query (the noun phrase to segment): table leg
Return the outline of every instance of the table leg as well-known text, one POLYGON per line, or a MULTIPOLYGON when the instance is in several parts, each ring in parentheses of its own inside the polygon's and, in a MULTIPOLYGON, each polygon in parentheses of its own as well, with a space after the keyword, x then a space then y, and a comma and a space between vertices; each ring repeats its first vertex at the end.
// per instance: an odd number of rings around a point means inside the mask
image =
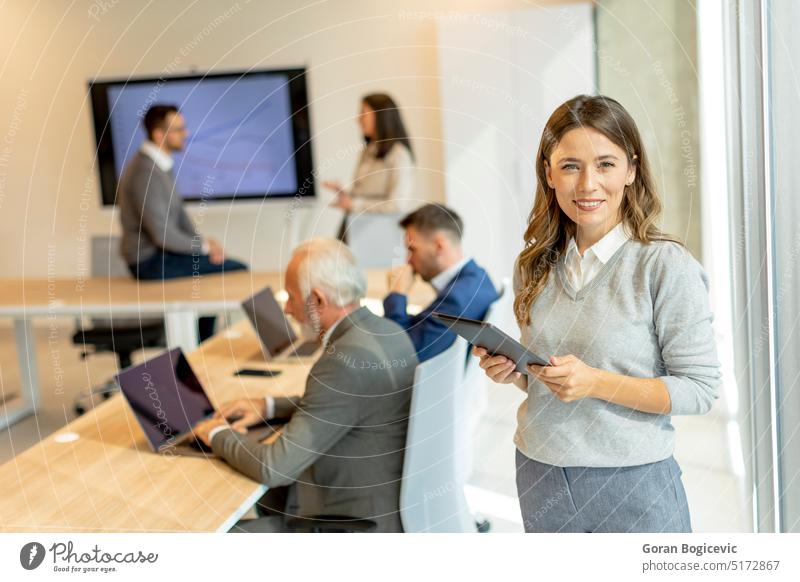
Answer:
POLYGON ((40 399, 39 384, 39 377, 37 364, 35 340, 33 333, 33 327, 28 319, 15 319, 15 338, 19 363, 21 388, 19 397, 6 404, 4 412, 0 416, 0 430, 8 427, 20 420, 36 412, 38 408, 40 399))
POLYGON ((198 313, 194 310, 182 310, 180 311, 169 311, 165 313, 165 320, 168 348, 181 347, 186 355, 198 347, 198 336, 197 323, 198 313))

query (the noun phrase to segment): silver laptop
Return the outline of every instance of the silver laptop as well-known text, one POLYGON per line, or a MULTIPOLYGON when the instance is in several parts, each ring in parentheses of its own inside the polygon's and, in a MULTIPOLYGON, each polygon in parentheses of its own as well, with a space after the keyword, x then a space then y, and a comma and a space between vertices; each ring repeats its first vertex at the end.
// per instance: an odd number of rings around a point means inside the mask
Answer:
POLYGON ((268 356, 274 358, 289 356, 311 356, 320 348, 321 342, 317 340, 300 341, 297 337, 285 316, 270 287, 266 288, 242 302, 242 308, 256 331, 268 356))
MULTIPOLYGON (((127 369, 116 375, 116 380, 135 415, 153 450, 160 454, 174 454, 194 456, 214 456, 212 450, 194 435, 192 428, 198 423, 213 416, 215 410, 203 387, 180 348, 175 348, 145 362, 127 369)), ((275 429, 262 427, 256 431, 248 431, 248 437, 260 441, 275 429)))

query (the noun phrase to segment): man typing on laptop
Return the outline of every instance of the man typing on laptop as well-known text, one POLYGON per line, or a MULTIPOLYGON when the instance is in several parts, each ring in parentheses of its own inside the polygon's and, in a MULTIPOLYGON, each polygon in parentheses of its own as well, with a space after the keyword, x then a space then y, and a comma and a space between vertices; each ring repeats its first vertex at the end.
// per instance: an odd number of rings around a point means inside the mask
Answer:
POLYGON ((287 313, 303 324, 310 324, 323 340, 324 351, 309 373, 304 396, 300 399, 285 398, 240 400, 222 406, 218 417, 195 426, 195 434, 236 469, 271 488, 290 485, 285 515, 265 517, 236 525, 239 531, 287 531, 287 520, 294 516, 334 515, 373 520, 381 532, 402 532, 399 514, 399 495, 410 398, 417 358, 409 337, 397 324, 376 316, 359 304, 366 291, 366 280, 350 251, 339 241, 317 239, 303 244, 295 250, 286 271, 287 313), (280 436, 270 444, 259 444, 244 438, 236 429, 261 418, 291 417, 280 436), (231 426, 225 418, 237 418, 231 426))

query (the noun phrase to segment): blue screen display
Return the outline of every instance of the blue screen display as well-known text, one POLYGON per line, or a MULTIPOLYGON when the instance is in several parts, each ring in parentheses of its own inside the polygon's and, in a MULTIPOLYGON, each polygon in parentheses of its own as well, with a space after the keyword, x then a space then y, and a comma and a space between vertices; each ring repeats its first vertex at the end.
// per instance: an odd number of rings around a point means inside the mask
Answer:
MULTIPOLYGON (((187 199, 244 198, 296 195, 302 181, 295 158, 300 146, 295 125, 289 74, 258 74, 162 79, 130 82, 104 83, 104 100, 109 113, 98 133, 105 133, 113 151, 113 170, 117 182, 129 158, 136 154, 146 137, 142 122, 146 110, 153 104, 176 104, 185 119, 188 136, 184 151, 175 153, 173 172, 180 195, 187 199)), ((304 109, 303 114, 307 127, 307 113, 304 109)))

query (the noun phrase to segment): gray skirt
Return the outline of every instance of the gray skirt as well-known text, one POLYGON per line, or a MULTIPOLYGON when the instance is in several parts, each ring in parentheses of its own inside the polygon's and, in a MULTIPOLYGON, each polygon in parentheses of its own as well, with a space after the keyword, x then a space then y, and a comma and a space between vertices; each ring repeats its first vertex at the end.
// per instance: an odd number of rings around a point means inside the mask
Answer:
POLYGON ((520 505, 525 531, 542 533, 559 532, 692 532, 687 500, 681 479, 681 471, 673 456, 658 462, 635 466, 614 468, 559 467, 531 460, 516 450, 516 479, 520 505))

